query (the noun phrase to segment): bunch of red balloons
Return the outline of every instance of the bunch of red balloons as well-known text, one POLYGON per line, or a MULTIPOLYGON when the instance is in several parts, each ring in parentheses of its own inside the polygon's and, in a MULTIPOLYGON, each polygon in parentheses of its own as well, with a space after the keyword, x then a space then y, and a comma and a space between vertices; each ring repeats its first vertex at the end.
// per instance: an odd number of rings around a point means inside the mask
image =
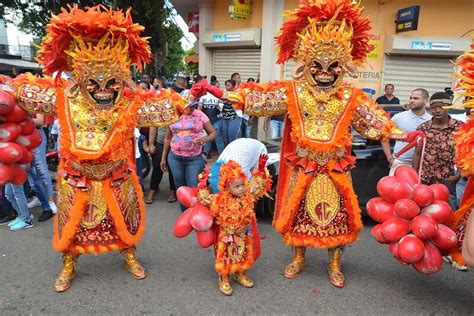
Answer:
POLYGON ((35 127, 33 119, 29 116, 27 112, 17 105, 13 96, 8 92, 4 90, 0 90, 0 185, 10 182, 14 184, 21 184, 26 180, 27 175, 21 165, 31 162, 34 158, 31 150, 39 146, 42 141, 41 135, 35 127))
POLYGON ((189 208, 179 216, 174 225, 174 235, 178 238, 182 238, 186 236, 194 230, 196 231, 197 240, 199 245, 203 248, 207 248, 214 244, 215 234, 215 230, 213 224, 213 220, 208 207, 198 202, 197 195, 197 188, 192 188, 184 186, 178 188, 177 193, 178 201, 182 204, 189 208))
POLYGON ((372 236, 380 243, 389 244, 389 250, 397 261, 405 265, 411 264, 416 271, 428 275, 438 272, 442 266, 442 255, 457 246, 458 240, 455 232, 448 227, 453 215, 453 210, 448 202, 449 194, 448 188, 442 184, 424 185, 418 183, 418 174, 412 167, 402 166, 396 169, 394 176, 386 176, 377 183, 377 191, 381 197, 372 198, 367 204, 367 211, 369 216, 379 223, 371 229, 372 236))

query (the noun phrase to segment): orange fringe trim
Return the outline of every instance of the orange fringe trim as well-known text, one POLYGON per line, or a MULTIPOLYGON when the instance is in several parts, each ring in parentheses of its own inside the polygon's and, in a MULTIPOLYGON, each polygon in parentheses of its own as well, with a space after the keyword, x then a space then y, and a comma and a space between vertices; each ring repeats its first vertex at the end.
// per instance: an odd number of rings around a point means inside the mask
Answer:
POLYGON ((92 245, 85 247, 74 245, 69 248, 67 252, 76 255, 87 254, 91 254, 98 255, 111 251, 119 251, 123 249, 130 247, 124 243, 120 241, 119 242, 107 245, 92 245))
POLYGON ((124 217, 121 211, 114 193, 110 185, 110 179, 104 180, 103 192, 103 196, 105 200, 112 219, 116 227, 117 233, 120 238, 126 245, 131 246, 137 245, 143 236, 145 229, 145 223, 146 219, 145 208, 144 202, 143 193, 139 184, 138 179, 135 173, 131 173, 132 180, 133 186, 137 193, 138 197, 140 216, 140 227, 135 235, 130 234, 127 229, 124 219, 124 217))
MULTIPOLYGON (((292 246, 300 246, 318 248, 334 248, 352 243, 358 240, 358 234, 363 227, 360 210, 358 203, 357 197, 353 191, 351 182, 346 174, 330 173, 331 178, 334 180, 341 194, 346 200, 343 206, 348 214, 348 225, 353 227, 352 231, 345 235, 330 237, 322 237, 292 236, 290 231, 285 232, 283 238, 283 242, 292 246)), ((290 223, 294 220, 292 217, 290 223)))
MULTIPOLYGON (((61 252, 67 252, 68 248, 70 245, 78 229, 85 210, 88 199, 88 192, 84 192, 78 189, 75 193, 72 206, 69 212, 69 220, 64 226, 62 230, 62 238, 59 238, 59 229, 58 222, 59 214, 54 216, 54 232, 52 244, 54 250, 61 252)), ((57 193, 61 194, 61 190, 57 193)))
POLYGON ((456 162, 460 169, 463 176, 474 175, 474 115, 471 115, 468 122, 460 126, 459 130, 454 133, 455 137, 456 147, 456 162))

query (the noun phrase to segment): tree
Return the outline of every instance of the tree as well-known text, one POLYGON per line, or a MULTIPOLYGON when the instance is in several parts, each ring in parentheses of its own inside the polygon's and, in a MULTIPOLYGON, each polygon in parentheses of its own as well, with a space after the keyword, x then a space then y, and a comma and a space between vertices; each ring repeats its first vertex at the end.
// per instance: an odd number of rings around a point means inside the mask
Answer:
POLYGON ((132 8, 132 16, 135 22, 139 23, 145 27, 143 36, 148 36, 151 50, 154 56, 154 60, 150 64, 146 66, 145 71, 155 76, 164 75, 170 77, 175 75, 184 69, 183 61, 182 60, 184 53, 179 41, 183 35, 181 31, 172 21, 172 10, 165 4, 165 0, 143 0, 139 1, 129 0, 113 0, 109 1, 91 0, 76 0, 72 1, 62 0, 36 0, 32 1, 20 0, 3 0, 0 3, 0 18, 18 25, 21 30, 34 36, 37 44, 45 34, 45 29, 51 15, 60 13, 62 7, 66 8, 69 5, 76 5, 81 8, 102 4, 107 7, 111 6, 117 9, 125 9, 132 8), (19 22, 14 19, 7 19, 8 12, 20 21, 19 22))
MULTIPOLYGON (((194 74, 199 73, 199 64, 194 63, 190 63, 185 65, 185 71, 188 75, 192 76, 194 74)), ((185 57, 188 56, 195 55, 196 53, 194 49, 195 48, 188 49, 190 50, 185 51, 185 57)))

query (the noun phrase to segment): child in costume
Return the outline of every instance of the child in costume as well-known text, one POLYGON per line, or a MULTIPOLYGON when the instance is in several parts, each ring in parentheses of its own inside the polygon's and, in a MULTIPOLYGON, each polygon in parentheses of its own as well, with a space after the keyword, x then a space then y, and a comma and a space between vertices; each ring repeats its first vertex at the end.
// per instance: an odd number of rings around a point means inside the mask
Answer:
POLYGON ((218 170, 218 183, 217 187, 211 183, 215 194, 210 194, 205 184, 207 177, 201 173, 198 196, 201 203, 210 207, 211 214, 215 219, 216 233, 214 246, 216 255, 215 262, 215 269, 219 276, 218 285, 221 292, 225 295, 231 295, 233 290, 230 284, 230 276, 234 273, 234 281, 249 289, 254 286, 254 282, 246 274, 260 255, 260 240, 254 210, 255 201, 269 190, 271 184, 271 180, 265 167, 268 156, 262 155, 259 162, 259 167, 252 172, 253 177, 249 180, 240 166, 236 161, 231 160, 226 163, 217 162, 212 170, 218 170))

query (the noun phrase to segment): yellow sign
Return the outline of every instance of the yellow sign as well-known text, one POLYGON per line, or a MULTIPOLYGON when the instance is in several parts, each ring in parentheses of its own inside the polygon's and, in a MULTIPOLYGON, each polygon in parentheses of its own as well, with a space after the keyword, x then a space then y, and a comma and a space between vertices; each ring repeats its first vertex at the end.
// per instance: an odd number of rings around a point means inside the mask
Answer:
POLYGON ((233 19, 240 20, 246 20, 250 14, 250 0, 233 0, 233 5, 230 5, 229 8, 230 17, 233 19))

